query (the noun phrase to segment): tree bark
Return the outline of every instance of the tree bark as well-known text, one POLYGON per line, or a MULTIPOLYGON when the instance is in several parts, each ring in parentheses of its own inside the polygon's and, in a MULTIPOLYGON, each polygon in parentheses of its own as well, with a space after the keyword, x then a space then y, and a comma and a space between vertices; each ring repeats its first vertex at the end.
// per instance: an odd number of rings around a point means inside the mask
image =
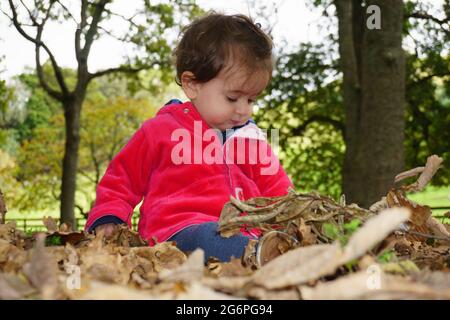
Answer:
POLYGON ((361 8, 361 0, 336 0, 339 23, 339 42, 341 65, 343 72, 343 95, 346 112, 346 148, 343 177, 343 190, 349 202, 354 202, 366 208, 386 194, 396 174, 403 170, 404 160, 403 144, 404 138, 405 78, 405 64, 402 43, 403 4, 401 0, 384 1, 380 0, 366 1, 366 6, 361 8), (370 5, 377 5, 381 12, 381 29, 368 29, 366 25, 365 8, 370 5))
POLYGON ((79 131, 80 127, 80 117, 83 98, 81 97, 76 97, 78 98, 69 100, 64 103, 65 129, 66 138, 65 141, 65 147, 62 170, 62 177, 60 201, 60 205, 61 223, 70 223, 75 228, 77 227, 74 213, 75 203, 76 178, 80 137, 79 131))

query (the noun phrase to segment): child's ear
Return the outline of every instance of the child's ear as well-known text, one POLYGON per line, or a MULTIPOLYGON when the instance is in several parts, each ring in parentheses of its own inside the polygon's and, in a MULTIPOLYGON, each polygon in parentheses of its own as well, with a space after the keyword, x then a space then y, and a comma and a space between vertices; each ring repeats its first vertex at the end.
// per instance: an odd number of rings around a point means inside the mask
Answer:
POLYGON ((188 98, 192 100, 196 98, 198 94, 199 84, 195 79, 195 77, 193 73, 189 71, 184 71, 181 76, 181 82, 182 88, 188 98))

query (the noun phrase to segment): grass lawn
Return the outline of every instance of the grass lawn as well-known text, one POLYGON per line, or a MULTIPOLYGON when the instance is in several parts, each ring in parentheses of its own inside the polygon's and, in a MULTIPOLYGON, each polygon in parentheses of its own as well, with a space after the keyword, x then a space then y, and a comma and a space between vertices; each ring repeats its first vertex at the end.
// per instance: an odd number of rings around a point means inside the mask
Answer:
MULTIPOLYGON (((408 198, 420 204, 432 207, 450 207, 450 186, 444 187, 438 187, 428 186, 425 190, 419 193, 409 194, 408 198)), ((51 210, 47 210, 23 212, 19 212, 13 209, 7 212, 6 219, 8 221, 12 220, 33 219, 39 219, 39 221, 27 221, 27 229, 34 228, 37 230, 41 230, 43 225, 40 220, 45 216, 49 216, 55 218, 59 218, 59 212, 57 208, 51 210)), ((433 210, 433 215, 440 216, 449 211, 450 209, 437 210, 433 210)), ((450 223, 450 219, 440 219, 441 222, 450 223)), ((135 208, 135 214, 138 212, 140 204, 135 208)), ((23 226, 20 222, 18 226, 21 229, 23 226)), ((79 221, 79 223, 84 225, 84 221, 79 221)), ((81 218, 81 216, 77 216, 77 218, 81 218)), ((82 228, 81 224, 78 228, 82 228)))
MULTIPOLYGON (((450 207, 450 186, 440 187, 428 186, 425 190, 419 193, 411 194, 408 195, 408 198, 418 203, 423 205, 427 205, 431 207, 450 207)), ((433 215, 441 215, 446 212, 450 211, 450 209, 445 209, 439 210, 435 209, 437 210, 433 210, 433 215)))

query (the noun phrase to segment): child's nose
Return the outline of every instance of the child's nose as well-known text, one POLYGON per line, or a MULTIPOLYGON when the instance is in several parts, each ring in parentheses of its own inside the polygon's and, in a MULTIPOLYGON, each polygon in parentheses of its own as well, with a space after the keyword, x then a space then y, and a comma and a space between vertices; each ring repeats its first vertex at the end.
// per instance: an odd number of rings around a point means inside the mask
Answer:
POLYGON ((250 115, 252 111, 252 107, 251 105, 247 103, 243 103, 236 109, 236 113, 241 117, 248 116, 250 115))

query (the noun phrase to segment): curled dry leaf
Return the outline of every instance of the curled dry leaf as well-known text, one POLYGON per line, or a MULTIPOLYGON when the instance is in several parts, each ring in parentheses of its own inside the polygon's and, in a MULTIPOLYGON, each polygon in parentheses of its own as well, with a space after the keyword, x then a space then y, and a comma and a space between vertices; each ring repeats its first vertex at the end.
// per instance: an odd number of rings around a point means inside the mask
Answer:
POLYGON ((410 220, 414 225, 419 227, 424 226, 426 222, 431 215, 431 211, 430 207, 426 206, 422 206, 418 204, 411 200, 407 199, 405 195, 402 191, 398 190, 390 190, 386 198, 389 208, 398 207, 406 207, 411 211, 411 215, 410 220))
POLYGON ((176 247, 174 242, 163 242, 156 245, 150 248, 150 250, 153 254, 156 259, 153 260, 155 271, 159 272, 163 270, 176 268, 185 263, 187 259, 186 255, 180 250, 176 247))
POLYGON ((107 241, 107 243, 112 243, 118 246, 133 247, 146 246, 148 245, 147 241, 143 240, 138 233, 134 232, 129 229, 127 225, 117 225, 112 235, 107 241))
POLYGON ((396 175, 394 181, 396 183, 397 183, 405 179, 416 176, 420 174, 424 171, 425 167, 416 167, 416 168, 406 171, 396 175))
POLYGON ((440 157, 436 155, 432 155, 427 158, 427 162, 426 163, 425 168, 419 177, 416 183, 416 187, 413 189, 416 191, 421 191, 430 181, 440 167, 443 161, 444 160, 440 157))
POLYGON ((233 198, 223 208, 219 222, 219 230, 222 236, 228 237, 239 232, 240 228, 244 226, 251 228, 254 227, 267 230, 281 229, 286 230, 292 222, 300 225, 299 219, 303 219, 305 223, 314 222, 323 223, 338 216, 345 216, 347 220, 357 217, 362 220, 370 216, 371 212, 361 208, 354 204, 347 205, 339 203, 329 197, 322 196, 314 192, 307 194, 298 194, 292 188, 287 195, 282 197, 278 197, 276 202, 272 202, 264 207, 257 207, 255 203, 269 203, 266 198, 254 198, 244 201, 233 198))

